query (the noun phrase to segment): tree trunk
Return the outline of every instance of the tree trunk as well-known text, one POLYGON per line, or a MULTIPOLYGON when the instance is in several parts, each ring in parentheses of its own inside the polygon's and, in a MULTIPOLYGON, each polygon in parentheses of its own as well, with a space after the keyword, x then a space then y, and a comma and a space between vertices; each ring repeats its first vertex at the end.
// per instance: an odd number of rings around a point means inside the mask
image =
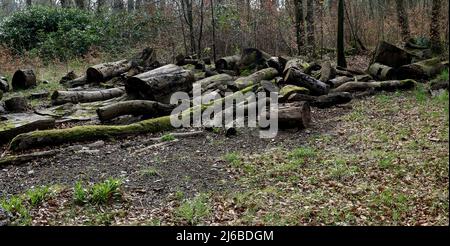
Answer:
POLYGON ((249 86, 257 84, 261 81, 264 80, 271 80, 277 76, 278 75, 278 71, 276 69, 272 68, 267 68, 258 71, 248 76, 239 78, 234 82, 235 86, 239 89, 243 89, 249 86))
POLYGON ((316 0, 307 0, 307 13, 306 17, 307 31, 307 40, 309 52, 314 58, 315 55, 315 36, 314 17, 314 1, 316 0))
POLYGON ((287 102, 292 102, 305 101, 309 102, 312 107, 322 108, 322 109, 331 107, 342 104, 345 104, 349 103, 352 99, 352 95, 350 93, 346 92, 337 92, 335 93, 331 93, 327 95, 323 95, 318 97, 310 96, 311 95, 297 94, 297 93, 290 96, 287 100, 287 102))
POLYGON ((299 86, 306 88, 314 95, 322 95, 327 94, 329 90, 329 86, 325 83, 318 80, 296 69, 289 69, 285 77, 284 78, 285 83, 287 83, 299 86))
POLYGON ((55 91, 51 97, 53 105, 59 105, 67 103, 73 103, 75 104, 80 103, 100 101, 108 100, 109 99, 122 96, 126 92, 120 88, 113 88, 111 89, 100 90, 94 91, 55 91))
POLYGON ((30 108, 30 107, 25 97, 17 96, 16 96, 4 101, 5 102, 5 109, 10 112, 19 113, 28 111, 30 108))
POLYGON ((380 91, 385 91, 406 90, 415 88, 417 83, 413 80, 391 80, 393 81, 370 82, 348 82, 331 91, 334 92, 354 92, 371 90, 380 91))
POLYGON ((3 92, 8 92, 10 88, 9 87, 9 83, 7 81, 0 78, 0 91, 3 92))
POLYGON ((405 65, 395 70, 395 74, 397 79, 414 79, 423 80, 430 79, 441 73, 445 69, 445 65, 441 62, 439 58, 429 59, 411 64, 405 65))
POLYGON ((220 71, 223 70, 236 70, 238 64, 241 58, 241 56, 239 55, 233 55, 235 56, 230 56, 224 57, 220 59, 215 62, 216 70, 220 71))
POLYGON ((331 86, 332 88, 336 88, 348 82, 353 80, 353 78, 345 76, 340 76, 338 77, 337 77, 328 81, 327 84, 331 86))
POLYGON ((114 62, 99 64, 88 68, 86 72, 88 82, 95 82, 97 83, 106 81, 110 79, 126 72, 132 68, 132 63, 127 60, 122 60, 114 62))
POLYGON ((125 82, 125 86, 127 93, 141 99, 151 100, 166 103, 168 103, 172 94, 176 92, 189 92, 192 88, 192 84, 195 80, 194 74, 190 70, 186 70, 173 64, 170 64, 132 77, 130 77, 125 82))
POLYGON ((330 80, 335 78, 336 76, 336 69, 333 67, 332 67, 330 62, 328 61, 327 61, 323 63, 322 62, 320 74, 322 74, 321 75, 319 80, 325 83, 326 83, 330 80))
POLYGON ((17 70, 14 74, 12 80, 12 86, 13 90, 22 89, 27 89, 33 87, 37 85, 36 81, 36 77, 33 70, 29 69, 25 70, 17 70))
POLYGON ((391 67, 378 63, 374 63, 369 67, 368 71, 370 75, 379 80, 385 80, 396 79, 396 70, 391 67))
POLYGON ((88 83, 86 75, 83 76, 72 80, 71 80, 63 82, 62 84, 66 87, 68 88, 72 88, 85 85, 87 83, 88 83))
POLYGON ((309 64, 304 61, 303 60, 298 58, 294 58, 287 61, 283 72, 283 77, 286 77, 288 72, 292 69, 295 69, 304 72, 307 67, 308 69, 309 65, 309 64))
POLYGON ((193 85, 200 85, 202 93, 209 90, 214 90, 218 89, 222 91, 225 90, 230 85, 234 82, 233 77, 227 74, 218 74, 198 81, 193 85))
POLYGON ((58 153, 58 150, 49 150, 47 151, 35 152, 33 153, 20 155, 14 156, 10 156, 2 157, 0 160, 0 167, 6 166, 9 165, 18 165, 24 163, 29 163, 29 162, 38 158, 54 156, 58 153))
POLYGON ((402 39, 405 43, 410 37, 410 33, 408 17, 407 13, 404 6, 404 0, 396 0, 396 7, 398 22, 401 32, 402 39))
POLYGON ((305 32, 304 22, 303 7, 303 0, 294 0, 295 12, 295 20, 296 34, 296 38, 298 53, 299 55, 303 54, 304 41, 303 36, 305 32))
POLYGON ((128 101, 120 102, 103 107, 97 109, 97 113, 99 118, 102 122, 111 120, 120 116, 127 115, 144 115, 152 118, 169 115, 170 115, 175 106, 152 101, 136 100, 128 101))
POLYGON ((267 67, 267 62, 272 56, 265 52, 261 50, 254 48, 246 48, 242 53, 240 61, 239 59, 239 64, 238 66, 240 71, 245 70, 259 69, 267 67))
POLYGON ((51 117, 40 116, 35 114, 19 113, 15 114, 10 114, 4 115, 0 117, 0 144, 6 143, 18 135, 24 133, 37 130, 42 130, 54 128, 55 124, 55 120, 51 117))
POLYGON ((379 63, 393 68, 397 68, 401 66, 406 65, 411 63, 413 58, 411 54, 410 54, 404 50, 396 46, 384 41, 382 41, 378 46, 374 56, 371 62, 371 64, 375 63, 379 63))
POLYGON ((338 0, 338 27, 337 48, 337 65, 343 67, 347 67, 345 56, 344 34, 344 14, 345 16, 344 7, 344 0, 338 0))
POLYGON ((431 45, 432 51, 437 54, 441 52, 442 48, 440 36, 440 28, 441 16, 442 0, 433 0, 432 3, 432 12, 430 29, 431 45))

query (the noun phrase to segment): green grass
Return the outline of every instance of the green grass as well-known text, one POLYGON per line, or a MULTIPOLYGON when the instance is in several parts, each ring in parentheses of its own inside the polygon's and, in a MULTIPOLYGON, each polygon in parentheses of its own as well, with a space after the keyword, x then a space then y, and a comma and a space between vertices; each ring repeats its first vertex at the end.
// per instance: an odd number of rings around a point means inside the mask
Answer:
POLYGON ((171 134, 166 134, 161 137, 161 141, 166 142, 174 141, 176 138, 171 134))
POLYGON ((222 158, 226 161, 232 165, 232 167, 238 167, 242 166, 242 160, 240 154, 236 152, 231 152, 229 153, 228 153, 222 158))
POLYGON ((437 80, 438 79, 442 81, 449 81, 449 69, 446 69, 442 71, 440 75, 437 76, 437 80))
POLYGON ((50 195, 50 191, 49 187, 45 186, 37 188, 29 190, 28 190, 26 194, 28 199, 31 206, 34 207, 40 204, 50 195))
POLYGON ((121 181, 117 179, 109 178, 103 182, 99 183, 93 185, 91 191, 91 195, 90 199, 91 203, 96 204, 105 204, 109 202, 114 196, 118 196, 120 195, 120 191, 121 181))
POLYGON ((31 224, 31 217, 25 201, 20 197, 18 196, 11 196, 9 199, 3 198, 0 201, 0 207, 1 207, 7 212, 13 215, 16 223, 20 225, 27 225, 31 224))
POLYGON ((140 174, 145 177, 151 177, 160 176, 159 171, 154 167, 149 167, 140 171, 140 174))
POLYGON ((194 198, 189 200, 185 200, 178 208, 177 206, 175 213, 178 219, 185 221, 190 225, 198 225, 211 214, 212 207, 209 203, 209 195, 204 193, 200 193, 194 198))
POLYGON ((427 101, 428 97, 428 93, 423 84, 418 84, 415 90, 414 91, 415 97, 417 102, 421 104, 425 103, 427 101))
POLYGON ((88 193, 87 189, 83 187, 83 185, 81 181, 77 181, 74 187, 73 199, 75 203, 75 204, 82 205, 86 203, 88 199, 88 193))

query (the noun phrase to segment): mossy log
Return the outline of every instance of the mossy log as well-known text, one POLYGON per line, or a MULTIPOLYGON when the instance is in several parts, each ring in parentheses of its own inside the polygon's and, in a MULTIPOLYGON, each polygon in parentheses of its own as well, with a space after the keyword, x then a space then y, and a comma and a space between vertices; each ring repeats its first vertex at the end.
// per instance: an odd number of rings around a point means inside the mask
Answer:
POLYGON ((68 88, 72 88, 80 86, 82 86, 88 83, 86 75, 83 75, 83 76, 76 78, 72 80, 67 80, 69 81, 62 82, 63 85, 68 88))
POLYGON ((417 82, 413 80, 391 80, 393 81, 370 82, 348 82, 331 91, 334 92, 354 92, 371 90, 380 91, 387 91, 406 90, 415 88, 417 82))
POLYGON ((329 90, 329 86, 325 83, 314 78, 304 73, 297 69, 289 69, 284 78, 284 81, 287 83, 299 86, 306 88, 310 91, 312 95, 322 95, 327 94, 329 90))
POLYGON ((344 92, 334 92, 336 93, 331 93, 317 97, 313 96, 295 93, 290 96, 289 97, 286 102, 290 103, 292 102, 296 102, 305 101, 310 103, 310 106, 320 108, 329 108, 338 105, 349 103, 353 98, 351 94, 352 93, 344 92))
POLYGON ((248 76, 239 78, 234 82, 235 86, 239 89, 243 89, 249 86, 254 85, 259 83, 263 80, 271 80, 275 78, 278 74, 278 71, 274 68, 267 68, 258 71, 248 76))
POLYGON ((233 70, 233 71, 237 69, 237 65, 239 62, 241 58, 241 56, 239 55, 233 55, 235 56, 230 56, 224 57, 220 59, 215 62, 215 66, 218 71, 227 70, 233 70))
POLYGON ((279 73, 280 74, 282 74, 286 65, 287 61, 287 60, 282 57, 272 57, 267 60, 267 62, 268 66, 277 69, 277 70, 279 73))
POLYGON ((130 100, 132 101, 127 101, 115 103, 107 106, 98 108, 96 111, 100 120, 105 121, 111 120, 120 116, 127 115, 145 115, 150 118, 154 118, 169 115, 174 108, 174 106, 152 101, 138 100, 130 100))
POLYGON ((429 79, 441 73, 445 69, 445 65, 443 64, 439 58, 434 58, 432 59, 425 60, 418 62, 402 66, 395 70, 396 78, 399 79, 429 79))
MULTIPOLYGON (((304 129, 310 127, 311 123, 311 111, 310 106, 308 102, 296 102, 294 103, 280 104, 277 110, 278 115, 277 120, 278 118, 278 125, 280 129, 289 129, 293 128, 304 129)), ((270 113, 266 111, 267 112, 261 112, 260 117, 268 119, 270 118, 270 113)))
POLYGON ((353 80, 353 78, 345 76, 340 76, 338 77, 337 77, 328 81, 327 84, 331 86, 331 88, 336 88, 348 82, 353 80))
POLYGON ((20 134, 37 130, 41 130, 53 128, 55 127, 55 121, 52 117, 48 117, 42 116, 36 114, 20 113, 16 113, 14 114, 10 114, 4 115, 0 117, 0 143, 6 143, 12 139, 16 136, 20 134))
POLYGON ((299 58, 294 58, 287 61, 283 71, 283 77, 285 77, 289 70, 294 69, 296 69, 304 72, 306 68, 308 68, 310 65, 306 62, 303 60, 299 58))
POLYGON ((218 74, 198 81, 193 84, 201 86, 201 91, 202 93, 209 90, 224 89, 226 89, 228 85, 232 84, 233 80, 234 81, 233 77, 227 74, 218 74))
POLYGON ((125 94, 125 90, 122 88, 113 88, 111 89, 100 90, 92 91, 56 91, 52 94, 51 99, 53 105, 59 105, 67 103, 73 103, 75 104, 80 103, 100 101, 108 100, 109 99, 119 97, 125 94))
POLYGON ((37 86, 36 77, 33 70, 31 69, 25 69, 23 70, 17 70, 14 74, 12 80, 12 86, 13 90, 24 89, 26 89, 37 86))
POLYGON ((325 61, 327 62, 322 63, 320 72, 321 76, 320 76, 319 80, 325 83, 326 83, 330 80, 335 78, 336 76, 336 70, 331 64, 329 61, 325 61))
POLYGON ((371 64, 368 70, 369 74, 371 75, 375 78, 381 80, 387 80, 396 79, 396 70, 391 67, 378 63, 375 63, 371 64))
POLYGON ((244 49, 241 55, 241 59, 239 61, 238 65, 239 71, 246 70, 259 69, 268 67, 267 66, 267 62, 272 56, 269 54, 261 50, 254 48, 248 48, 244 49))
POLYGON ((7 81, 0 78, 0 92, 8 92, 9 90, 9 83, 7 81))
POLYGON ((106 63, 95 65, 91 67, 89 67, 86 71, 87 81, 91 83, 93 82, 97 83, 106 81, 121 74, 126 72, 132 68, 132 64, 130 61, 126 60, 121 60, 119 61, 106 63))
POLYGON ((173 64, 170 64, 132 77, 126 79, 125 84, 126 92, 131 95, 139 99, 157 101, 165 103, 169 103, 171 94, 177 92, 188 92, 192 90, 192 83, 196 80, 192 71, 183 69, 183 68, 173 64))
POLYGON ((396 46, 384 41, 382 41, 378 46, 373 58, 370 64, 379 63, 393 68, 397 68, 411 63, 412 62, 413 56, 404 50, 396 46))

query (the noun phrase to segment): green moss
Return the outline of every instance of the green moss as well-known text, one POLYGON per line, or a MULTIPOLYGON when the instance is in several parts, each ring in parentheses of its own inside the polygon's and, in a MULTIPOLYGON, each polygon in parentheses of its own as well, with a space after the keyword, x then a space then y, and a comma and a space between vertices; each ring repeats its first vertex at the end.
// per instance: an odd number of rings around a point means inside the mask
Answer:
POLYGON ((303 87, 296 86, 292 85, 287 85, 282 88, 279 93, 280 93, 281 96, 286 97, 287 97, 295 93, 304 94, 309 94, 309 90, 303 87))

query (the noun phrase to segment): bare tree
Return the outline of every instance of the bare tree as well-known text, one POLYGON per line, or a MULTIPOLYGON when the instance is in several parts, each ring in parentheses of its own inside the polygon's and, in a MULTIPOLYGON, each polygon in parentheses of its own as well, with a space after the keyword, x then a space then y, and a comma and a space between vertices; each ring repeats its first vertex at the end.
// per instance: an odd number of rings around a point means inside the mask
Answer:
POLYGON ((315 36, 314 17, 314 0, 307 0, 307 13, 306 17, 307 31, 307 43, 310 54, 314 55, 315 57, 315 36))
POLYGON ((302 49, 303 49, 304 45, 303 35, 305 30, 304 24, 303 7, 303 1, 301 0, 294 0, 295 12, 295 20, 296 34, 297 44, 298 54, 302 54, 304 53, 302 49))
POLYGON ((404 42, 405 40, 405 42, 409 39, 410 35, 409 22, 407 13, 405 9, 404 2, 404 0, 396 0, 396 12, 397 10, 398 23, 401 30, 401 35, 404 42))
POLYGON ((344 0, 339 0, 338 5, 338 27, 337 48, 337 62, 338 66, 345 67, 347 67, 345 56, 344 35, 344 18, 345 13, 344 8, 344 0))
POLYGON ((432 3, 432 10, 431 23, 430 30, 431 44, 433 52, 438 53, 442 51, 442 49, 440 37, 440 24, 441 16, 442 0, 433 0, 432 3))

